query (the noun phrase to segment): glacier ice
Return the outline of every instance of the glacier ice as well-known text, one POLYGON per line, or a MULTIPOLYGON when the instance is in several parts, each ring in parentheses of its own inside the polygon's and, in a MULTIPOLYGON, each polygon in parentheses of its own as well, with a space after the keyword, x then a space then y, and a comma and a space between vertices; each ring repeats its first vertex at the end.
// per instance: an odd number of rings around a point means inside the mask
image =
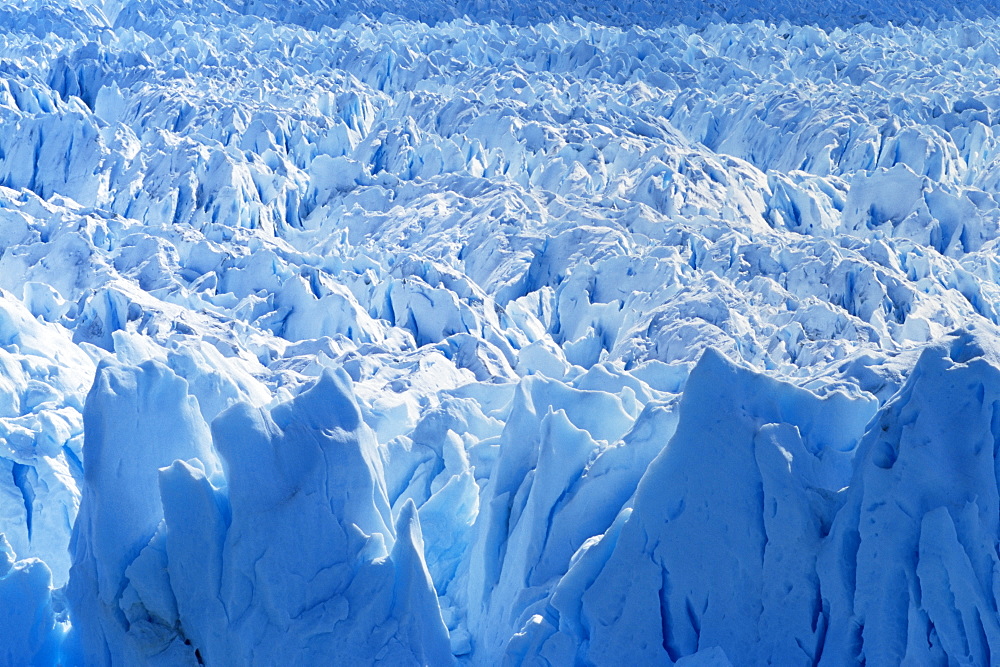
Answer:
POLYGON ((0 5, 0 665, 235 664, 710 665, 993 664, 1000 649, 1000 395, 1000 88, 1000 13, 995 2, 645 2, 591 3, 212 0, 19 0, 0 5))

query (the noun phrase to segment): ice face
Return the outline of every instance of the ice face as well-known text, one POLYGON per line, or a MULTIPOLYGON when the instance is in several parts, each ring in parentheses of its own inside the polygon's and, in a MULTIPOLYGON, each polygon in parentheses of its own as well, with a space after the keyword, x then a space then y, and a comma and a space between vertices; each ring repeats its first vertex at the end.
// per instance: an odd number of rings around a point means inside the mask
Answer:
POLYGON ((53 664, 58 658, 59 644, 62 638, 61 628, 57 627, 52 598, 51 573, 47 565, 37 558, 18 560, 14 551, 4 535, 0 533, 0 600, 5 601, 0 617, 0 627, 6 640, 0 652, 0 656, 6 664, 53 664))
POLYGON ((909 2, 605 3, 198 0, 25 0, 0 6, 0 546, 0 663, 8 664, 745 664, 990 663, 998 645, 996 417, 1000 335, 998 152, 1000 31, 994 4, 909 2))

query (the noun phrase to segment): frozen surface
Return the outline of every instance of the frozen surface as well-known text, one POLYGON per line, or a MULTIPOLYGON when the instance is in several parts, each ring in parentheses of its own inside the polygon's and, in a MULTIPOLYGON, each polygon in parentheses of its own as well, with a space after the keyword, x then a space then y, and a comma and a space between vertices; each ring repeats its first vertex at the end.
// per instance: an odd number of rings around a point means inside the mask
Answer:
POLYGON ((709 665, 991 664, 1000 661, 1000 142, 1000 9, 995 2, 627 2, 605 3, 208 0, 14 0, 0 9, 0 665, 350 664, 709 665))

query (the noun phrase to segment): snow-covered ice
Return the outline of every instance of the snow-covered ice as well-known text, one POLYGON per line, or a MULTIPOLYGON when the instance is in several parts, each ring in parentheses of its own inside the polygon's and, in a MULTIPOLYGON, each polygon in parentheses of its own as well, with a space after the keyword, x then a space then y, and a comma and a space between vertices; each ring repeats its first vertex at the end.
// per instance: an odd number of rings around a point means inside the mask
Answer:
POLYGON ((230 0, 14 0, 0 4, 0 664, 748 665, 991 664, 1000 660, 1000 7, 995 1, 629 2, 230 0))

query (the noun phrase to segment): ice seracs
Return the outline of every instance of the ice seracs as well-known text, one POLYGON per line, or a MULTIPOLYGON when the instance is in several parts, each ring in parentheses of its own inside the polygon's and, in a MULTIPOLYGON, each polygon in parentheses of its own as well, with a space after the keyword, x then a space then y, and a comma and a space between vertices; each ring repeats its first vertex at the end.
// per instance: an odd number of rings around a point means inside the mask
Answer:
POLYGON ((148 661, 166 650, 166 660, 176 659, 184 650, 172 635, 177 611, 168 586, 162 579, 166 565, 162 529, 164 511, 157 490, 158 469, 178 460, 196 460, 212 475, 218 468, 218 460, 211 447, 211 436, 185 380, 157 362, 148 361, 137 367, 120 367, 110 362, 100 365, 84 409, 84 470, 80 511, 69 547, 74 558, 66 593, 73 620, 73 639, 83 651, 73 659, 89 662, 109 661, 116 664, 148 661))
POLYGON ((995 416, 1000 226, 996 8, 984 3, 700 3, 354 3, 205 0, 25 0, 0 7, 0 533, 0 661, 15 664, 238 664, 341 661, 380 664, 616 664, 624 660, 692 665, 992 662, 997 639, 995 416))

